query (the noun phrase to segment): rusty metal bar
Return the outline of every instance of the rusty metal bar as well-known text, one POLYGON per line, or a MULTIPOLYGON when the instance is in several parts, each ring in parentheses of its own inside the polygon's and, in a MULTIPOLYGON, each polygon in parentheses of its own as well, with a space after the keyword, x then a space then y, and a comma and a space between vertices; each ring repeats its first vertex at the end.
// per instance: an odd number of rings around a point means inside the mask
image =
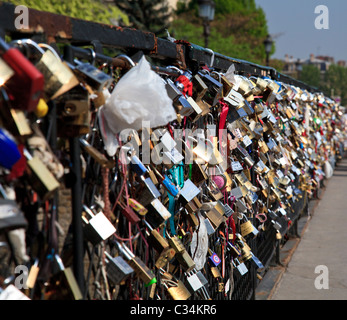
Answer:
POLYGON ((29 8, 29 30, 20 30, 16 29, 14 23, 16 16, 14 12, 15 5, 3 2, 0 2, 0 28, 2 28, 4 33, 23 37, 23 32, 27 35, 43 35, 48 43, 53 42, 57 42, 68 43, 74 45, 89 45, 96 40, 104 47, 109 47, 121 49, 131 53, 135 53, 139 51, 154 58, 166 60, 171 64, 175 64, 182 69, 190 68, 192 70, 196 69, 199 65, 204 64, 210 66, 213 58, 212 67, 219 71, 226 71, 232 63, 235 65, 236 72, 240 74, 260 76, 267 76, 273 79, 297 86, 312 92, 317 91, 317 88, 312 87, 298 80, 278 72, 274 68, 263 66, 250 62, 225 56, 208 49, 186 42, 174 43, 165 39, 157 38, 154 33, 142 31, 130 28, 125 28, 82 20, 52 13, 37 10, 29 8))

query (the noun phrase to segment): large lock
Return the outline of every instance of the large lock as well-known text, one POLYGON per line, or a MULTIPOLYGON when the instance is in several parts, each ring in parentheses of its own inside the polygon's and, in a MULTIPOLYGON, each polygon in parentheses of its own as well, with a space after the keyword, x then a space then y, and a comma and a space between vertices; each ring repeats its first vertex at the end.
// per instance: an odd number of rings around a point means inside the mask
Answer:
POLYGON ((146 207, 148 211, 146 215, 146 221, 150 224, 152 228, 157 228, 171 217, 171 214, 158 198, 152 200, 150 204, 146 207))
POLYGON ((240 276, 244 276, 248 271, 248 269, 244 263, 245 262, 240 262, 238 258, 235 259, 234 258, 232 263, 234 267, 238 272, 240 276))
POLYGON ((223 96, 223 84, 214 79, 213 77, 208 74, 201 71, 199 71, 198 74, 202 80, 206 85, 208 88, 208 90, 205 95, 204 98, 213 108, 223 96))
POLYGON ((44 201, 48 199, 53 196, 54 192, 60 187, 60 184, 53 175, 44 164, 37 156, 33 157, 31 155, 27 150, 24 150, 24 154, 27 160, 27 164, 30 172, 28 178, 30 182, 32 187, 38 194, 40 198, 44 201))
POLYGON ((192 106, 177 87, 174 82, 170 79, 166 79, 166 88, 168 95, 172 100, 177 113, 181 115, 182 116, 190 116, 194 111, 193 107, 192 106))
POLYGON ((120 256, 112 257, 109 253, 105 251, 106 260, 105 258, 106 266, 107 278, 115 285, 119 284, 127 279, 130 275, 134 273, 134 271, 132 267, 120 256))
POLYGON ((61 59, 56 52, 51 46, 44 44, 38 44, 30 39, 25 39, 21 40, 18 40, 17 43, 24 46, 28 45, 33 47, 38 51, 39 59, 35 66, 44 76, 44 81, 43 100, 48 101, 54 99, 73 88, 74 87, 79 84, 79 82, 69 67, 61 59), (46 52, 43 48, 47 48, 46 52))
POLYGON ((77 136, 84 135, 90 132, 90 124, 91 118, 89 93, 83 86, 79 85, 57 98, 57 116, 58 136, 65 137, 72 137, 77 136))
POLYGON ((82 219, 84 223, 84 235, 94 246, 102 241, 107 239, 113 235, 117 231, 113 225, 101 211, 95 215, 92 210, 87 207, 88 206, 83 205, 83 211, 90 217, 88 218, 84 215, 82 215, 82 219))
POLYGON ((14 136, 17 137, 26 138, 32 134, 32 130, 29 121, 25 115, 24 111, 19 109, 14 109, 11 104, 9 97, 5 89, 2 86, 0 89, 0 113, 2 125, 5 128, 14 136))
POLYGON ((180 279, 175 285, 171 285, 169 288, 167 285, 167 290, 173 300, 186 300, 190 298, 191 296, 191 294, 185 286, 183 282, 180 279))
POLYGON ((0 128, 0 155, 1 153, 0 162, 0 166, 1 166, 9 170, 11 170, 12 166, 21 158, 21 155, 19 151, 16 143, 6 132, 0 128))
POLYGON ((97 162, 103 167, 110 168, 116 167, 114 161, 111 160, 106 158, 106 156, 98 150, 92 146, 84 139, 79 139, 81 144, 86 152, 97 162))
POLYGON ((259 232, 254 226, 248 219, 245 214, 242 214, 241 218, 240 218, 242 222, 240 226, 241 232, 242 237, 245 237, 251 234, 253 237, 257 236, 258 232, 259 232))
POLYGON ((120 243, 117 241, 115 241, 115 244, 117 244, 119 250, 125 257, 128 261, 128 263, 135 273, 135 275, 143 281, 146 287, 148 287, 153 284, 157 282, 157 280, 151 269, 149 269, 139 257, 135 256, 132 252, 124 243, 120 243))
POLYGON ((217 229, 221 224, 226 222, 226 219, 224 215, 225 212, 225 208, 222 202, 218 201, 214 201, 216 202, 209 202, 203 203, 202 207, 201 208, 205 213, 206 218, 210 221, 214 229, 217 229))
POLYGON ((42 74, 17 48, 11 47, 0 37, 0 53, 1 57, 12 70, 14 73, 6 82, 6 89, 13 108, 31 112, 35 110, 40 99, 44 88, 44 78, 42 74))
POLYGON ((105 89, 109 88, 113 82, 113 78, 89 63, 84 63, 75 59, 74 61, 77 66, 71 66, 72 70, 80 81, 84 82, 97 92, 101 92, 105 89))
POLYGON ((207 86, 198 74, 196 74, 192 77, 193 89, 193 98, 197 103, 202 100, 208 90, 208 88, 207 86))

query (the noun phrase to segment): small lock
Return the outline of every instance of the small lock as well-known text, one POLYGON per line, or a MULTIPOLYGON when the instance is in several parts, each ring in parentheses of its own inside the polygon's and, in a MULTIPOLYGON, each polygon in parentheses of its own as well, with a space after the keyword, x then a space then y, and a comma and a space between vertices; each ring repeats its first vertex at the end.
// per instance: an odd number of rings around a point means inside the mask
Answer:
POLYGON ((159 254, 164 250, 169 247, 169 243, 168 242, 157 230, 152 228, 150 224, 145 220, 144 221, 149 229, 150 231, 149 233, 146 229, 146 233, 149 245, 155 249, 159 254))
POLYGON ((96 91, 100 92, 104 90, 109 88, 113 82, 113 78, 89 63, 84 63, 75 59, 74 62, 77 66, 70 66, 73 71, 79 80, 88 84, 92 88, 96 91))
POLYGON ((156 268, 158 268, 158 269, 166 267, 169 262, 174 258, 176 253, 174 249, 170 247, 166 248, 160 253, 160 254, 155 263, 156 268))
POLYGON ((105 252, 106 260, 105 258, 106 266, 107 278, 111 281, 113 285, 115 285, 119 284, 124 281, 131 275, 135 272, 134 271, 130 266, 121 256, 113 257, 107 252, 105 250, 105 252))
POLYGON ((191 272, 189 273, 188 274, 186 280, 186 286, 188 289, 192 294, 194 293, 203 287, 203 285, 196 273, 191 272))
MULTIPOLYGON (((12 47, 1 38, 0 39, 0 43, 1 57, 8 67, 11 68, 14 74, 5 82, 7 92, 13 108, 16 109, 25 110, 32 113, 36 108, 44 88, 44 76, 16 47, 12 47)), ((9 76, 12 72, 7 71, 9 76)))
POLYGON ((30 46, 35 48, 37 51, 39 56, 39 60, 35 65, 36 69, 41 72, 44 78, 44 82, 43 99, 47 101, 55 99, 62 94, 68 91, 74 87, 79 84, 79 82, 67 64, 63 62, 54 49, 50 46, 46 44, 38 44, 30 39, 23 39, 16 41, 18 45, 30 46), (43 48, 47 49, 46 52, 43 48))
POLYGON ((135 155, 131 155, 130 157, 129 155, 130 162, 130 166, 133 171, 140 177, 144 175, 148 172, 148 170, 138 157, 135 155))
POLYGON ((241 219, 245 222, 242 222, 240 226, 241 230, 241 234, 244 238, 245 237, 250 234, 251 234, 255 237, 258 233, 258 231, 248 219, 245 214, 242 214, 241 219))
POLYGON ((218 292, 224 292, 225 286, 226 285, 222 282, 218 282, 218 292))
POLYGON ((221 200, 224 196, 220 189, 219 189, 214 181, 215 180, 210 179, 209 182, 209 184, 211 185, 207 186, 208 193, 211 198, 215 201, 217 201, 221 200))
POLYGON ((201 100, 205 95, 208 90, 208 88, 207 86, 198 74, 196 74, 192 77, 193 91, 193 99, 197 102, 201 101, 201 100))
POLYGON ((247 113, 245 112, 243 108, 236 109, 234 102, 231 102, 228 98, 224 98, 225 103, 226 102, 230 105, 227 116, 227 121, 230 123, 232 123, 240 119, 247 117, 247 113))
POLYGON ((219 269, 216 267, 211 267, 211 270, 210 268, 213 277, 216 279, 217 278, 221 278, 221 274, 219 269))
POLYGON ((113 235, 117 231, 113 225, 101 211, 95 215, 92 210, 87 207, 88 206, 83 205, 83 209, 85 213, 89 216, 89 220, 86 216, 82 215, 82 219, 84 223, 84 227, 83 232, 86 238, 94 245, 98 244, 102 241, 107 239, 113 235))
POLYGON ((22 110, 12 108, 9 97, 6 91, 3 87, 0 87, 0 114, 2 122, 2 126, 8 130, 13 136, 26 138, 32 134, 32 130, 29 123, 27 118, 22 110))
POLYGON ((241 249, 235 244, 234 246, 229 240, 226 247, 227 251, 233 259, 237 258, 241 256, 241 249))
POLYGON ((38 194, 40 198, 44 201, 48 199, 53 196, 54 192, 60 187, 60 184, 53 175, 44 164, 37 156, 33 157, 31 155, 27 150, 24 150, 24 154, 27 160, 27 165, 30 170, 29 179, 31 186, 38 194))
POLYGON ((138 277, 144 282, 146 287, 148 287, 154 283, 158 282, 157 281, 154 274, 153 273, 143 262, 140 258, 134 255, 131 251, 124 243, 120 243, 116 240, 115 242, 118 246, 120 252, 125 256, 128 261, 128 263, 130 266, 134 271, 137 277, 138 277))
POLYGON ((58 97, 56 101, 57 103, 57 118, 58 136, 63 137, 73 137, 87 134, 90 130, 90 124, 91 118, 89 93, 82 85, 78 85, 67 92, 58 97))
POLYGON ((163 204, 157 197, 156 199, 152 200, 148 206, 146 207, 148 211, 146 215, 146 220, 151 226, 154 229, 158 227, 166 221, 171 217, 171 214, 163 204))
POLYGON ((178 187, 174 184, 168 176, 164 174, 164 176, 154 167, 152 167, 153 170, 157 175, 158 176, 161 183, 167 191, 171 195, 174 197, 175 197, 178 195, 179 191, 178 187))
POLYGON ((49 299, 56 300, 60 300, 64 299, 71 300, 69 299, 78 300, 82 300, 83 298, 81 291, 74 274, 72 267, 65 268, 62 260, 58 254, 55 254, 54 258, 56 261, 61 272, 56 273, 50 278, 49 283, 47 290, 53 293, 53 295, 48 297, 49 299), (58 297, 54 297, 54 294, 58 294, 58 297), (66 290, 62 290, 63 287, 66 290))
POLYGON ((211 222, 207 217, 206 219, 204 219, 205 226, 207 231, 208 236, 209 236, 215 233, 215 229, 211 222))
POLYGON ((210 264, 211 265, 215 267, 217 267, 221 262, 221 260, 215 252, 214 252, 209 256, 208 260, 210 264))
POLYGON ((140 193, 137 198, 140 203, 148 210, 147 206, 150 205, 153 200, 158 198, 162 195, 161 194, 155 185, 150 177, 144 178, 144 176, 142 176, 143 178, 143 182, 144 188, 142 188, 140 193))
POLYGON ((260 260, 251 252, 252 257, 251 260, 257 269, 260 270, 264 269, 264 266, 260 260))
POLYGON ((235 260, 234 258, 232 263, 234 267, 235 267, 238 272, 240 276, 244 276, 248 271, 248 269, 244 263, 245 262, 241 262, 236 258, 235 260))
POLYGON ((188 272, 194 269, 196 265, 194 261, 188 252, 186 250, 182 253, 176 253, 176 258, 177 260, 180 264, 185 272, 188 272))
POLYGON ((167 290, 173 300, 186 300, 190 298, 191 296, 191 294, 184 284, 181 280, 179 280, 176 285, 168 287, 167 290))
POLYGON ((206 216, 211 223, 214 229, 217 229, 221 224, 226 222, 226 218, 223 215, 225 211, 224 210, 224 206, 222 213, 219 209, 219 205, 217 202, 213 202, 209 204, 211 204, 209 209, 208 210, 205 203, 202 207, 202 210, 207 209, 204 215, 206 216))
POLYGON ((206 100, 213 108, 223 96, 223 84, 214 79, 213 77, 208 74, 201 71, 199 71, 198 74, 199 76, 206 85, 209 88, 204 96, 204 100, 206 100))
POLYGON ((234 213, 234 211, 228 204, 224 204, 224 216, 227 218, 231 217, 234 213))
POLYGON ((101 165, 101 167, 111 168, 115 167, 115 162, 109 159, 108 160, 104 154, 103 154, 98 150, 92 146, 84 139, 80 138, 79 140, 85 151, 97 162, 101 165))
POLYGON ((179 196, 179 200, 185 205, 191 201, 200 194, 200 190, 190 179, 186 179, 188 180, 185 180, 183 188, 180 191, 179 196))
POLYGON ((182 242, 179 238, 179 237, 175 235, 176 236, 169 236, 168 234, 168 241, 170 245, 175 251, 177 253, 183 253, 186 249, 182 242))

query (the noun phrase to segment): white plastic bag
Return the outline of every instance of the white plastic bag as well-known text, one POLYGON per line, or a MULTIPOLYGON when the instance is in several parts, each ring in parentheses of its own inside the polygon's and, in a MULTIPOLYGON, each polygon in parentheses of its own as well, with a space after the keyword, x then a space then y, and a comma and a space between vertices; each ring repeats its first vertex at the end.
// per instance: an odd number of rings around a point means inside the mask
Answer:
POLYGON ((192 257, 196 265, 196 270, 201 270, 204 266, 206 262, 206 258, 208 251, 208 236, 206 226, 204 220, 206 219, 200 215, 202 214, 199 213, 198 216, 200 223, 198 230, 198 232, 194 231, 192 238, 190 249, 192 257))
POLYGON ((333 173, 333 169, 329 161, 327 161, 329 160, 325 161, 324 167, 324 171, 326 179, 330 179, 332 177, 333 173))
POLYGON ((151 128, 163 126, 177 118, 176 112, 168 95, 162 78, 153 71, 151 69, 150 65, 146 59, 142 57, 139 63, 125 74, 119 81, 108 99, 102 109, 103 116, 107 123, 108 128, 116 135, 125 129, 131 129, 138 130, 142 128, 142 121, 149 121, 151 128))

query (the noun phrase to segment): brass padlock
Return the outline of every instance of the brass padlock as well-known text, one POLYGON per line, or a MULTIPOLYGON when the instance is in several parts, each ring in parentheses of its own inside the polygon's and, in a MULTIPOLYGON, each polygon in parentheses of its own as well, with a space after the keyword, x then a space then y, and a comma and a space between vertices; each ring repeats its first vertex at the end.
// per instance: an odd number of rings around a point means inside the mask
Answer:
POLYGON ((106 156, 99 151, 88 143, 85 139, 79 139, 80 142, 84 149, 95 161, 99 163, 102 167, 111 168, 115 167, 115 162, 111 160, 106 158, 106 156))
POLYGON ((90 124, 91 119, 89 94, 87 90, 80 85, 75 87, 68 92, 60 96, 57 100, 57 116, 58 136, 65 137, 71 137, 83 135, 89 133, 91 129, 90 124))
POLYGON ((22 110, 16 110, 11 107, 9 98, 6 91, 3 87, 0 87, 0 113, 2 125, 5 128, 15 137, 21 137, 25 138, 32 134, 32 130, 30 126, 29 122, 22 110))
POLYGON ((68 91, 79 84, 78 79, 74 75, 70 68, 63 62, 54 49, 50 46, 46 44, 38 44, 30 39, 22 39, 15 42, 20 45, 29 45, 35 48, 39 53, 40 57, 37 63, 35 63, 35 67, 43 74, 44 78, 44 84, 43 99, 47 101, 55 99, 59 96, 68 91), (46 52, 43 48, 47 48, 46 52))
POLYGON ((30 171, 29 176, 29 180, 33 189, 37 192, 42 201, 49 199, 60 186, 59 182, 55 178, 52 174, 38 157, 32 157, 30 153, 25 149, 24 154, 27 160, 27 164, 30 171))
POLYGON ((208 90, 208 89, 207 85, 206 85, 198 74, 197 74, 192 77, 193 91, 193 98, 197 103, 202 100, 202 99, 208 90))
POLYGON ((184 284, 181 280, 177 280, 177 285, 168 287, 167 290, 173 300, 186 300, 190 298, 191 296, 191 294, 184 284))

